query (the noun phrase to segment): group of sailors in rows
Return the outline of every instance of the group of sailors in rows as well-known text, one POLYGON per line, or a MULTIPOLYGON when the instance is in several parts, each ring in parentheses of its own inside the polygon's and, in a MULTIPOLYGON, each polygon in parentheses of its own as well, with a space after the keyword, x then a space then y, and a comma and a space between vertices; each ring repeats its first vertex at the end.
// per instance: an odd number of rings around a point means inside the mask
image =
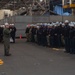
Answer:
POLYGON ((52 48, 59 47, 57 48, 64 47, 65 47, 65 52, 68 53, 75 54, 75 22, 70 22, 67 20, 66 19, 64 23, 60 22, 56 22, 46 23, 40 23, 27 25, 25 32, 27 40, 27 42, 31 42, 36 43, 41 46, 50 46, 52 48))

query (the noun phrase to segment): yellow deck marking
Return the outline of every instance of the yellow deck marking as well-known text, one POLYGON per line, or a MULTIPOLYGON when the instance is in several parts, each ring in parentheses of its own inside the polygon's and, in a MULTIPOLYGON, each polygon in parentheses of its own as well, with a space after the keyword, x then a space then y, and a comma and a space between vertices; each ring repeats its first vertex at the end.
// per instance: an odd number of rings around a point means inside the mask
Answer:
POLYGON ((58 48, 54 48, 52 49, 58 51, 59 49, 58 48))
POLYGON ((4 63, 2 59, 0 59, 0 65, 4 65, 2 64, 4 63))

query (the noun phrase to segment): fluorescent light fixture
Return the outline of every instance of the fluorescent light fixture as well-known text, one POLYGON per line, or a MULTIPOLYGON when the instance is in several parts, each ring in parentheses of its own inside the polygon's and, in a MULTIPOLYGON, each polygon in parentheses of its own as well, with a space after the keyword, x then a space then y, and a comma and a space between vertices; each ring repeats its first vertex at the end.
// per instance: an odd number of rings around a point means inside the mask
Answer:
POLYGON ((64 0, 62 0, 62 4, 64 7, 64 0))
POLYGON ((41 3, 43 0, 40 0, 41 3))
POLYGON ((72 0, 70 0, 70 4, 72 4, 72 0))

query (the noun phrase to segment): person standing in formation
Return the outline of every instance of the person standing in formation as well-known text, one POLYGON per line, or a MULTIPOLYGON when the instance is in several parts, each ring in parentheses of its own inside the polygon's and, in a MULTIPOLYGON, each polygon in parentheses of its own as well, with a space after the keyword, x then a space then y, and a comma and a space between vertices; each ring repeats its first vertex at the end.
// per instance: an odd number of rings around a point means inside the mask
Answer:
POLYGON ((11 24, 10 28, 11 32, 10 35, 13 41, 12 43, 15 43, 15 39, 16 31, 16 26, 15 28, 14 24, 11 24))

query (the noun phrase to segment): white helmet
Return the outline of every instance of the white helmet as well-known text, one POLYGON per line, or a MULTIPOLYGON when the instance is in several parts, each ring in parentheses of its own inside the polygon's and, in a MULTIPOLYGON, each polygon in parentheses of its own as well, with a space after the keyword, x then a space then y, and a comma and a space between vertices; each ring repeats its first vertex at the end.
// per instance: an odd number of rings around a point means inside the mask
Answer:
POLYGON ((65 23, 69 23, 69 21, 67 20, 65 20, 65 23))
POLYGON ((56 23, 57 24, 59 24, 58 20, 56 23))
POLYGON ((74 24, 73 23, 68 26, 74 27, 74 24))
POLYGON ((13 26, 14 26, 14 24, 10 24, 13 26))
POLYGON ((9 25, 6 21, 5 26, 8 25, 9 25))

